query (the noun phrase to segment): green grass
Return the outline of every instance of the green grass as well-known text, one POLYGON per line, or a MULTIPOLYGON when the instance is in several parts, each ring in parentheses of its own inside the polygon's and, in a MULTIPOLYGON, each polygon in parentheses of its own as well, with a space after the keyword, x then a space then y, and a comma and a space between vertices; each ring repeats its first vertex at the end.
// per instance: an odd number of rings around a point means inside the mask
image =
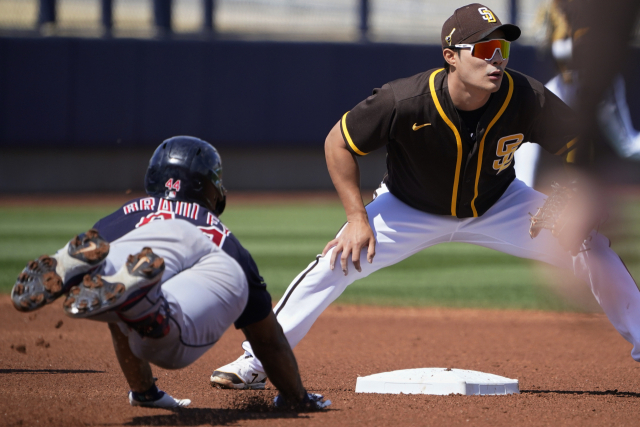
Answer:
MULTIPOLYGON (((450 243, 429 248, 400 263, 377 272, 352 284, 338 300, 343 303, 390 305, 499 308, 557 310, 577 310, 577 306, 549 290, 548 273, 542 274, 534 266, 538 264, 472 245, 450 243)), ((344 222, 344 214, 339 204, 290 204, 286 205, 246 205, 230 206, 221 218, 253 255, 275 301, 279 298, 293 278, 313 260, 344 222)), ((17 275, 25 265, 26 260, 55 251, 77 232, 88 229, 98 218, 111 212, 115 207, 97 207, 80 206, 72 208, 55 207, 39 208, 0 208, 0 292, 9 292, 17 275)), ((640 277, 640 227, 634 219, 640 217, 640 200, 629 200, 622 205, 621 215, 626 225, 617 229, 609 227, 603 230, 614 242, 613 246, 625 261, 634 276, 640 277)))
MULTIPOLYGON (((377 272, 350 285, 338 301, 343 303, 391 305, 544 309, 551 310, 567 310, 575 308, 550 292, 533 272, 532 263, 481 247, 452 243, 429 248, 400 263, 377 272)), ((323 206, 270 206, 242 207, 231 209, 225 215, 224 222, 253 254, 274 298, 278 299, 295 276, 309 264, 344 223, 344 213, 340 205, 323 206), (255 211, 260 211, 260 220, 256 222, 255 211)))
POLYGON ((46 253, 53 253, 62 246, 72 237, 79 232, 85 231, 93 225, 98 219, 111 211, 109 207, 95 208, 83 206, 77 208, 61 207, 25 207, 21 208, 13 207, 0 207, 0 292, 9 293, 17 276, 24 267, 27 260, 35 258, 46 253))

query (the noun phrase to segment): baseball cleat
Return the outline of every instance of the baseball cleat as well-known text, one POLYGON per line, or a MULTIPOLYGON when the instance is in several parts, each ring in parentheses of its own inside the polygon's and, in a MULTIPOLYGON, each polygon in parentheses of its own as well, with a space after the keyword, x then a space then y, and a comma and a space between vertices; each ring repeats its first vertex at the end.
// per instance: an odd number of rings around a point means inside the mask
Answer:
POLYGON ((112 276, 90 275, 85 275, 81 284, 74 286, 70 289, 67 297, 63 304, 63 308, 68 315, 79 318, 91 316, 115 308, 129 308, 137 302, 156 284, 160 281, 165 267, 163 258, 158 256, 149 248, 145 247, 140 253, 129 256, 124 266, 112 276))
POLYGON ((14 305, 19 311, 32 311, 52 302, 66 292, 72 285, 76 283, 87 273, 97 268, 106 258, 109 252, 109 243, 101 237, 96 230, 92 229, 85 233, 78 235, 52 256, 44 255, 35 260, 30 261, 19 276, 10 294, 14 305))
POLYGON ((129 391, 129 402, 131 406, 136 406, 156 408, 171 409, 183 407, 187 406, 191 403, 191 399, 176 399, 171 396, 163 391, 159 390, 159 393, 163 396, 158 399, 151 401, 140 401, 134 398, 133 392, 129 391))
POLYGON ((243 390, 248 389, 260 390, 265 388, 267 377, 265 373, 252 368, 250 362, 253 356, 247 356, 243 355, 235 361, 231 363, 219 368, 213 372, 210 378, 211 385, 218 388, 243 390))

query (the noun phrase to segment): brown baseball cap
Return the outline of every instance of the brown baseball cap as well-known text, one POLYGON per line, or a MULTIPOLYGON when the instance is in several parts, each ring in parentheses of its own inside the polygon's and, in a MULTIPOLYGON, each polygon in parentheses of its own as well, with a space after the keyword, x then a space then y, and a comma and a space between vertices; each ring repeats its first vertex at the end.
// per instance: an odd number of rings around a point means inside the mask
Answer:
POLYGON ((442 28, 441 37, 442 45, 443 49, 454 46, 456 44, 469 44, 478 42, 497 29, 504 30, 506 40, 511 41, 518 39, 521 34, 521 30, 518 26, 510 24, 502 24, 495 13, 486 6, 478 3, 473 3, 457 9, 445 22, 442 28))

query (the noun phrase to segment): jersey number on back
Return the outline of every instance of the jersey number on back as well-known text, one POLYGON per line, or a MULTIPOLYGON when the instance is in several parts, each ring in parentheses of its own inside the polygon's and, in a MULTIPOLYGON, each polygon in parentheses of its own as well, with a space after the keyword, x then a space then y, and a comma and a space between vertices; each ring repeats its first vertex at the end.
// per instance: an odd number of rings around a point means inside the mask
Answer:
POLYGON ((141 218, 139 222, 137 223, 135 227, 138 228, 147 224, 153 221, 160 220, 170 220, 175 219, 175 214, 172 212, 158 211, 160 212, 153 213, 141 218))
POLYGON ((229 231, 223 224, 219 224, 223 226, 223 231, 214 226, 210 227, 206 227, 198 226, 198 230, 199 229, 216 245, 220 247, 222 246, 226 237, 229 233, 229 231))

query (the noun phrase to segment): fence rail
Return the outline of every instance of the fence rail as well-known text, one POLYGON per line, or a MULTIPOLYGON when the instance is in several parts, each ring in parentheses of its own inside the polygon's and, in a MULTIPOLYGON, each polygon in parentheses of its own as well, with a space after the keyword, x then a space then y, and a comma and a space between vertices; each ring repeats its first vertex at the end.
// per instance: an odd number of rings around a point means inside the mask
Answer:
MULTIPOLYGON (((402 42, 425 44, 439 42, 441 25, 455 8, 467 4, 470 0, 450 0, 446 2, 430 0, 0 0, 0 34, 30 33, 48 35, 91 37, 109 36, 151 38, 171 35, 184 37, 207 36, 263 40, 284 40, 402 42)), ((522 42, 533 44, 537 33, 536 14, 541 5, 549 0, 485 0, 485 4, 490 7, 506 22, 516 22, 523 30, 522 42)))

